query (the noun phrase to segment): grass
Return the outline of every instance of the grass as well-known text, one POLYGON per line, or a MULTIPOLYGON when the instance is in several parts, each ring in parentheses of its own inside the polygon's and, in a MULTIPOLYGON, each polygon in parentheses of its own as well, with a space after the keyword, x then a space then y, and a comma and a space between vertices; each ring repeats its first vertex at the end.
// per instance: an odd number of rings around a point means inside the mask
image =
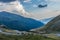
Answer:
POLYGON ((58 40, 59 39, 60 40, 60 37, 54 34, 47 34, 48 37, 51 38, 58 40))
POLYGON ((0 40, 57 40, 55 39, 46 37, 39 35, 35 35, 31 34, 27 35, 18 35, 20 36, 14 35, 8 35, 0 34, 0 40))

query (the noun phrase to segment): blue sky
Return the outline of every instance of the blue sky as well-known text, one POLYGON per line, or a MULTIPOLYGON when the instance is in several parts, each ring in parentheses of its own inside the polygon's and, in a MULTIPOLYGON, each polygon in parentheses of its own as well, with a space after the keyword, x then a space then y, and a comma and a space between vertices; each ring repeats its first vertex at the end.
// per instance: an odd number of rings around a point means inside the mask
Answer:
POLYGON ((30 15, 31 13, 32 15, 32 17, 38 19, 42 19, 58 16, 56 15, 60 15, 60 11, 59 13, 60 9, 60 0, 0 0, 0 11, 4 11, 13 12, 19 15, 21 13, 22 13, 24 14, 21 14, 26 16, 24 13, 26 13, 30 15), (47 4, 47 7, 41 8, 38 7, 39 4, 43 4, 41 5, 46 4, 47 4))
POLYGON ((56 17, 54 16, 60 15, 59 10, 60 12, 60 1, 58 0, 45 0, 47 1, 43 0, 38 1, 40 0, 32 0, 28 2, 22 2, 23 7, 24 5, 25 10, 29 12, 30 14, 31 12, 33 16, 38 19, 43 18, 41 19, 47 18, 56 17), (48 5, 47 7, 43 8, 39 8, 38 5, 42 3, 42 2, 48 5))
POLYGON ((21 2, 24 7, 27 11, 31 11, 34 10, 32 11, 39 9, 38 5, 42 3, 43 1, 46 5, 47 2, 44 0, 32 0, 28 2, 21 1, 23 2, 21 2))

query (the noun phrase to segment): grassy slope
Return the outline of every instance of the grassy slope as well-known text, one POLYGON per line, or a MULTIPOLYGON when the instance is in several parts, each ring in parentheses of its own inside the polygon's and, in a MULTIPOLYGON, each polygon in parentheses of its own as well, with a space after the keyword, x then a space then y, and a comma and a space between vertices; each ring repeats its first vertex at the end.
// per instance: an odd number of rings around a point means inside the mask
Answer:
MULTIPOLYGON (((60 40, 60 36, 59 38, 56 36, 52 34, 49 34, 48 37, 40 35, 35 35, 31 34, 27 35, 19 35, 21 36, 13 35, 8 35, 0 34, 0 40, 60 40)), ((56 24, 53 23, 58 23, 56 22, 60 20, 60 16, 59 16, 57 17, 50 22, 43 28, 39 29, 42 31, 42 30, 44 31, 48 30, 46 31, 49 32, 49 30, 53 30, 49 28, 52 28, 50 27, 55 28, 51 26, 56 24), (57 19, 56 20, 56 18, 57 18, 57 19)), ((58 28, 60 27, 58 26, 57 24, 58 28)), ((56 30, 57 30, 57 29, 56 28, 56 30)), ((55 31, 55 30, 54 29, 54 31, 55 31)), ((45 34, 44 33, 44 35, 45 35, 45 34)))
POLYGON ((45 31, 47 33, 55 33, 60 32, 60 15, 56 17, 45 25, 44 27, 37 30, 35 31, 43 31, 41 32, 45 31))
POLYGON ((56 39, 44 37, 40 35, 32 35, 34 34, 24 35, 19 36, 13 35, 8 35, 0 34, 0 40, 56 40, 56 39))

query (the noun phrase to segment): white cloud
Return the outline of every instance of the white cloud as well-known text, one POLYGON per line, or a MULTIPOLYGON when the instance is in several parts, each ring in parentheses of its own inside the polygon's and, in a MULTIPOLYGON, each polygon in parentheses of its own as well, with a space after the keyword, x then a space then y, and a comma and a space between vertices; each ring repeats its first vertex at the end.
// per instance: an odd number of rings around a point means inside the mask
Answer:
POLYGON ((60 2, 60 0, 49 0, 49 1, 60 2))
POLYGON ((24 0, 24 2, 30 2, 32 0, 24 0))
POLYGON ((33 7, 38 7, 38 6, 34 4, 33 7))
POLYGON ((29 16, 28 12, 26 12, 23 6, 20 2, 16 0, 16 1, 8 3, 4 3, 0 2, 0 11, 3 11, 12 12, 14 12, 12 13, 17 12, 16 14, 25 16, 29 16))

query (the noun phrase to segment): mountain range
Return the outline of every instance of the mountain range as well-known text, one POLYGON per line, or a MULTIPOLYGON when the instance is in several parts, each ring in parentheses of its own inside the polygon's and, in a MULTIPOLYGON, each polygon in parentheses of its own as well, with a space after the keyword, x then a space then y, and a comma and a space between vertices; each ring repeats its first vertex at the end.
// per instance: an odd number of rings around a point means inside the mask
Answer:
POLYGON ((60 15, 54 18, 43 27, 39 29, 35 30, 38 31, 48 33, 60 33, 60 15))
POLYGON ((23 31, 28 31, 28 30, 40 27, 44 25, 42 22, 36 20, 31 18, 27 18, 20 15, 15 14, 3 11, 4 12, 0 12, 0 25, 4 25, 9 29, 13 29, 23 31))

